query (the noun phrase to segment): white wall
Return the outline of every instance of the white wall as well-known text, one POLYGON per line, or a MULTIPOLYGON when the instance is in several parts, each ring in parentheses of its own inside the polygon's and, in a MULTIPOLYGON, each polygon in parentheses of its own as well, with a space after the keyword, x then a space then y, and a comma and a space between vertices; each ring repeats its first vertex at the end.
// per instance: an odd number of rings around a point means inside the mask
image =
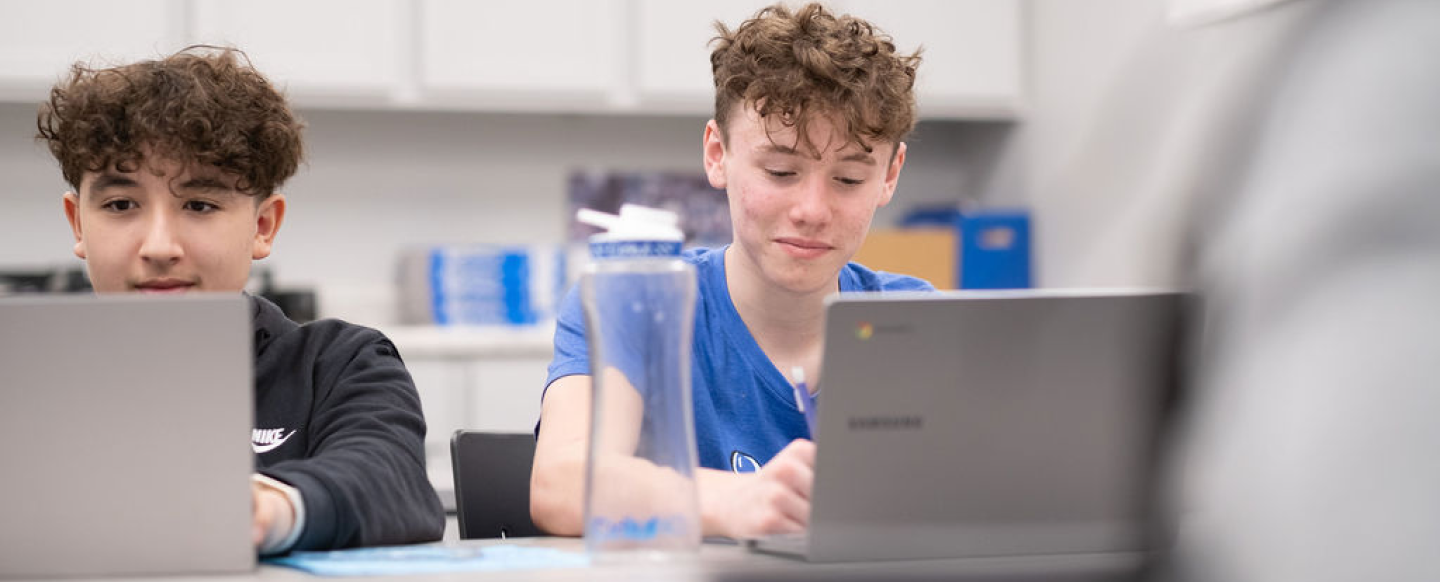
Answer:
POLYGON ((47 151, 31 139, 36 133, 36 106, 0 103, 0 268, 46 266, 73 259, 71 252, 73 243, 62 211, 61 196, 66 189, 57 165, 47 151))
POLYGON ((1167 95, 1165 62, 1176 60, 1162 49, 1168 33, 1161 24, 1165 2, 1153 0, 1031 0, 1029 5, 1028 88, 1029 109, 1015 145, 1007 154, 1006 163, 1017 165, 1019 186, 1035 215, 1036 276, 1038 285, 1055 287, 1097 285, 1160 284, 1169 279, 1169 261, 1165 244, 1140 244, 1133 228, 1118 230, 1122 213, 1139 211, 1135 168, 1147 162, 1155 142, 1146 135, 1146 121, 1167 95))
MULTIPOLYGON (((272 258, 266 260, 281 284, 320 287, 321 312, 371 324, 394 322, 394 270, 397 253, 408 246, 450 242, 555 243, 564 241, 566 177, 573 168, 700 171, 700 143, 705 119, 643 116, 513 115, 468 113, 331 111, 301 111, 307 123, 308 164, 286 186, 290 209, 272 258)), ((66 189, 53 160, 34 140, 35 106, 0 103, 0 201, 0 268, 75 263, 58 196, 66 189)), ((977 197, 1011 127, 1001 123, 925 122, 915 133, 896 201, 877 217, 876 225, 888 224, 915 202, 955 203, 963 197, 977 197)))
POLYGON ((1243 165, 1229 158, 1227 139, 1248 119, 1256 89, 1265 83, 1266 64, 1292 30, 1287 19, 1262 9, 1221 26, 1179 28, 1166 20, 1169 2, 1153 0, 1031 0, 1029 6, 1029 112, 1000 165, 1017 168, 1009 178, 1035 211, 1038 284, 1045 286, 1166 286, 1184 284, 1186 235, 1206 236, 1201 210, 1228 194, 1225 182, 1243 165))

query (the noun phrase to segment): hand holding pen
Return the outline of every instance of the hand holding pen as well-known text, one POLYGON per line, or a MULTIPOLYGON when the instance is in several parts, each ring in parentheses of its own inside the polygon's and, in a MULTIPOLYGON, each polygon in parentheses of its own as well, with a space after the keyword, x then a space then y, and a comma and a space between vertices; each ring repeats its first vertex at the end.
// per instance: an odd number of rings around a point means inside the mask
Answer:
POLYGON ((793 386, 797 408, 804 415, 811 441, 815 439, 817 416, 815 397, 810 393, 805 380, 804 368, 800 366, 795 366, 791 369, 793 386))

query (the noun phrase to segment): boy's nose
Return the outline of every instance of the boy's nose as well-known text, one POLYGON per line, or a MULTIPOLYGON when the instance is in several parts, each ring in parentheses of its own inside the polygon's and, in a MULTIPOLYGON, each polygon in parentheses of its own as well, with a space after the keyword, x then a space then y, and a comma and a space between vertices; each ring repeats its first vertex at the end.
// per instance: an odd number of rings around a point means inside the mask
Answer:
POLYGON ((819 174, 806 180, 801 186, 794 202, 790 208, 790 219, 797 224, 822 225, 828 221, 830 213, 828 186, 827 179, 819 174))
POLYGON ((183 255, 183 248, 169 218, 158 213, 151 218, 139 251, 141 258, 147 262, 169 264, 177 262, 183 255))

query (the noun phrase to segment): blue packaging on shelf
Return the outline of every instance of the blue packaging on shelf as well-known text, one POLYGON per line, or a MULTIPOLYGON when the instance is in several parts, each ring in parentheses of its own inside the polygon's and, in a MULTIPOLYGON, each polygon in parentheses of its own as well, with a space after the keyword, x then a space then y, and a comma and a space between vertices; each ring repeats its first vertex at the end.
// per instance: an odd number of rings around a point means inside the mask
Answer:
POLYGON ((531 325, 554 319, 555 309, 565 281, 565 254, 556 246, 450 245, 420 250, 407 254, 402 266, 402 291, 407 323, 432 323, 438 325, 531 325))
POLYGON ((959 289, 1015 289, 1032 287, 1031 228, 1030 212, 1022 209, 994 209, 963 212, 953 208, 920 208, 909 213, 901 222, 904 227, 944 225, 957 229, 959 268, 959 289))

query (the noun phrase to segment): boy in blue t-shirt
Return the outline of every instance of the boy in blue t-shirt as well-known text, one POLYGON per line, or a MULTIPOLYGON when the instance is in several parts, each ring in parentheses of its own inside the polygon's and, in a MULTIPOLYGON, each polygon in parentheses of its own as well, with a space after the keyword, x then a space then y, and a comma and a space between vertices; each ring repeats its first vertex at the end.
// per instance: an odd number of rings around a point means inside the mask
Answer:
MULTIPOLYGON (((734 242, 724 248, 687 251, 683 257, 696 266, 699 286, 692 363, 693 400, 700 469, 697 477, 704 534, 737 537, 801 530, 808 524, 815 449, 785 371, 802 368, 812 389, 819 385, 824 297, 836 292, 933 289, 920 279, 872 271, 849 261, 863 241, 875 211, 892 199, 906 155, 905 136, 915 125, 913 86, 918 56, 897 54, 891 39, 862 19, 833 15, 816 3, 792 12, 779 4, 764 10, 732 31, 721 24, 711 59, 717 89, 715 117, 704 127, 703 164, 711 185, 728 191, 734 242)), ((592 383, 582 308, 574 291, 562 305, 542 409, 532 481, 531 508, 536 525, 554 534, 580 535, 592 383)), ((643 487, 648 478, 637 470, 635 487, 643 487)))

